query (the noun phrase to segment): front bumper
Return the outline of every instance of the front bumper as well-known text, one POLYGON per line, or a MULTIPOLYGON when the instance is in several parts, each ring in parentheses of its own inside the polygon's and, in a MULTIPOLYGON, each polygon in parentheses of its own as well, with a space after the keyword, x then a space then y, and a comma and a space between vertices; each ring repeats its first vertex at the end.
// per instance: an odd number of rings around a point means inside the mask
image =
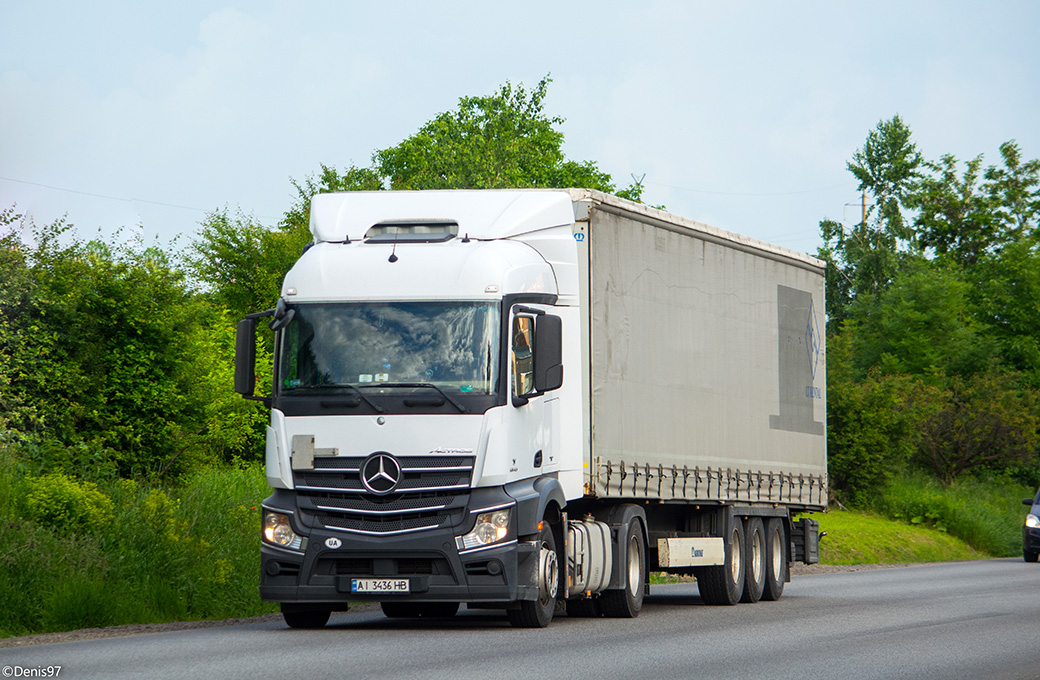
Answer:
POLYGON ((531 585, 530 575, 534 574, 537 557, 534 544, 512 543, 460 555, 455 546, 455 536, 449 531, 429 531, 392 537, 379 537, 315 531, 310 535, 305 552, 299 553, 263 545, 261 551, 261 598, 266 601, 302 603, 338 603, 392 600, 506 603, 537 598, 537 585, 531 585), (410 587, 407 594, 383 593, 353 593, 351 585, 354 578, 408 578, 410 587), (330 538, 336 539, 342 544, 337 548, 328 548, 325 541, 330 538))
POLYGON ((1040 528, 1023 527, 1023 543, 1024 551, 1034 553, 1040 554, 1040 528))
POLYGON ((292 530, 304 540, 298 551, 261 541, 261 598, 272 602, 338 604, 365 601, 468 602, 507 603, 538 598, 537 575, 538 551, 535 543, 517 542, 519 514, 515 499, 502 488, 476 490, 441 513, 438 527, 405 532, 387 531, 380 533, 341 530, 336 523, 315 513, 313 501, 279 489, 262 504, 268 510, 289 515, 292 530), (472 531, 477 516, 488 508, 514 507, 510 535, 503 543, 459 553, 455 537, 472 531), (353 579, 408 579, 408 592, 353 593, 353 579))

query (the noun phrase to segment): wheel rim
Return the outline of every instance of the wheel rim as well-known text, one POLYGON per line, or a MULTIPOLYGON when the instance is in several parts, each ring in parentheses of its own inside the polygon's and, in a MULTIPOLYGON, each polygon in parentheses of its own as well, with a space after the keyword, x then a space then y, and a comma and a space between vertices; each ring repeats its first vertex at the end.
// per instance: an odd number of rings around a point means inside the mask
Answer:
POLYGON ((763 563, 765 552, 762 545, 763 537, 761 532, 755 531, 752 537, 751 546, 751 553, 749 556, 753 579, 756 584, 760 581, 764 572, 764 565, 763 563))
POLYGON ((559 573, 556 552, 547 543, 543 542, 540 552, 540 577, 539 581, 540 601, 542 605, 546 605, 551 601, 556 599, 559 583, 559 573))
POLYGON ((741 552, 739 544, 740 538, 740 532, 735 529, 732 533, 730 545, 730 559, 731 579, 733 583, 737 583, 740 579, 741 571, 741 552))
POLYGON ((771 557, 771 565, 773 580, 777 582, 781 580, 783 564, 782 543, 782 536, 780 530, 774 529, 773 534, 771 557))
POLYGON ((629 537, 628 548, 628 581, 630 593, 635 596, 642 584, 642 568, 640 556, 640 545, 638 537, 635 534, 629 537))

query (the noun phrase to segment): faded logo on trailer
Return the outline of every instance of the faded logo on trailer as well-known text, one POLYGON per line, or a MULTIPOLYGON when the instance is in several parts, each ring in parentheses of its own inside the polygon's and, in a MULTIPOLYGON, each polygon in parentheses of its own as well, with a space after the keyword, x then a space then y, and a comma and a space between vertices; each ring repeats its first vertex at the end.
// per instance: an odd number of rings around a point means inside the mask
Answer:
POLYGON ((777 289, 778 315, 778 368, 779 414, 770 416, 770 428, 807 434, 824 435, 824 423, 815 420, 814 400, 822 398, 822 391, 814 383, 822 352, 822 340, 812 295, 808 292, 780 285, 777 289))

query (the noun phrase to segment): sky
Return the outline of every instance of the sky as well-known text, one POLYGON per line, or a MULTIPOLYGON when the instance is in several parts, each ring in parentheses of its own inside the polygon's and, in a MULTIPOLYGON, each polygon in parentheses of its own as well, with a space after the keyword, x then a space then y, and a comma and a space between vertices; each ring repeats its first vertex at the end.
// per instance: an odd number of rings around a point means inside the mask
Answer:
POLYGON ((819 220, 858 221, 861 197, 846 164, 878 123, 900 114, 927 159, 951 153, 963 161, 984 153, 984 165, 999 163, 999 144, 1014 138, 1026 159, 1040 157, 1040 6, 1034 0, 821 2, 575 1, 504 3, 457 1, 283 1, 73 2, 0 0, 0 210, 11 207, 42 225, 64 217, 86 238, 141 238, 148 245, 188 248, 209 212, 226 208, 274 226, 296 197, 292 182, 317 173, 321 166, 369 166, 373 151, 397 144, 441 112, 453 110, 461 97, 493 94, 506 81, 531 87, 551 73, 545 113, 563 118, 564 153, 571 160, 594 161, 622 187, 643 176, 644 199, 676 214, 811 254, 820 245, 819 220))

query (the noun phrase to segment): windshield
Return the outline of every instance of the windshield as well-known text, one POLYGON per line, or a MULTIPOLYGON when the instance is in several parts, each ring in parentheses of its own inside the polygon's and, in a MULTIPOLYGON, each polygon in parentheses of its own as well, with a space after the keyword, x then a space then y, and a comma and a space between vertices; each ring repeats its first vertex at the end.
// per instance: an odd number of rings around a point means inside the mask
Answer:
POLYGON ((338 386, 344 389, 375 387, 391 388, 394 384, 430 383, 449 393, 494 395, 498 388, 498 339, 500 331, 500 313, 497 305, 481 302, 399 302, 395 303, 325 304, 305 304, 294 306, 295 317, 282 332, 278 384, 283 394, 335 391, 338 386))

